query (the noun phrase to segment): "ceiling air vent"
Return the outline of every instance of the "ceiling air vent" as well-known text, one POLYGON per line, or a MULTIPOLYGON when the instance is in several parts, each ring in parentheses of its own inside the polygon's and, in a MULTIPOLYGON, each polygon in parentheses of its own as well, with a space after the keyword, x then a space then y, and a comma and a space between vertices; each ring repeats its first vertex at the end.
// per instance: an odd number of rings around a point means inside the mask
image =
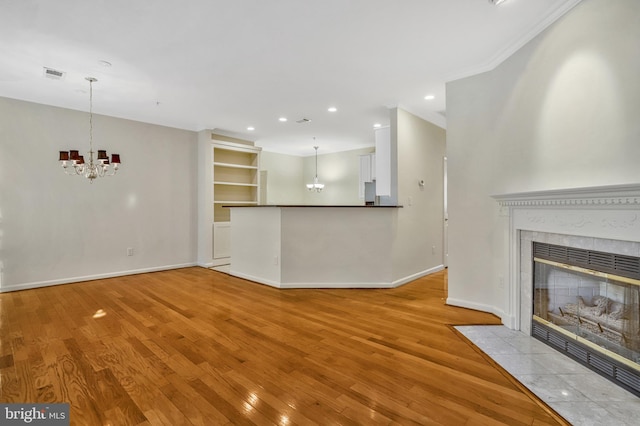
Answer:
POLYGON ((300 124, 311 122, 311 120, 307 118, 300 118, 302 119, 295 121, 300 124))
POLYGON ((45 77, 58 80, 63 79, 65 75, 65 72, 59 71, 51 68, 45 67, 43 67, 43 72, 45 77))

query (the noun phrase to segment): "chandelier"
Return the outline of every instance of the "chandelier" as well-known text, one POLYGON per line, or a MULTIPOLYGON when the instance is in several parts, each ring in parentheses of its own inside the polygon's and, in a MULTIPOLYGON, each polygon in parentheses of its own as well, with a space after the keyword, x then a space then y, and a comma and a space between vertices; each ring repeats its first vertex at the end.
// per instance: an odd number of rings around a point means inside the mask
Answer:
MULTIPOLYGON (((317 192, 321 192, 325 185, 318 182, 317 163, 317 152, 319 147, 318 146, 314 146, 315 152, 315 176, 313 182, 313 183, 305 185, 309 191, 311 191, 315 190, 317 192)), ((315 136, 314 139, 315 141, 315 136)))
POLYGON ((112 154, 110 162, 106 150, 98 150, 96 159, 94 161, 94 156, 92 136, 93 130, 92 97, 92 84, 98 80, 90 76, 85 79, 89 81, 90 87, 89 124, 89 140, 90 144, 89 159, 89 163, 85 163, 84 156, 80 155, 78 150, 60 151, 59 156, 59 160, 65 173, 69 175, 78 175, 86 177, 91 183, 98 177, 112 176, 115 175, 121 163, 119 154, 112 154))

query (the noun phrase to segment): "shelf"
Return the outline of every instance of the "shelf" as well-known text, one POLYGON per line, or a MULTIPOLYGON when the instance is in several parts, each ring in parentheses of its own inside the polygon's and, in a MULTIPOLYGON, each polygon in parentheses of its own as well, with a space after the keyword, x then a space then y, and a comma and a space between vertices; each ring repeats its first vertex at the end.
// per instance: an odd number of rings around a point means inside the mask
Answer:
POLYGON ((228 182, 214 181, 214 185, 236 186, 251 187, 256 187, 259 185, 255 184, 245 183, 232 182, 228 182))
MULTIPOLYGON (((260 149, 252 146, 241 146, 237 144, 222 142, 215 142, 213 149, 213 165, 212 169, 213 191, 214 223, 226 223, 230 221, 231 210, 225 206, 258 206, 260 198, 260 178, 259 157, 260 149)), ((229 233, 227 228, 214 230, 214 253, 221 244, 223 252, 229 244, 229 233)))
POLYGON ((214 159, 213 157, 214 166, 233 167, 257 168, 259 165, 258 157, 259 159, 258 151, 251 147, 242 148, 238 147, 225 147, 217 145, 219 146, 214 146, 214 159))
POLYGON ((216 167, 223 167, 241 169, 245 169, 256 170, 259 168, 256 166, 245 165, 229 163, 214 162, 213 165, 216 167))
POLYGON ((259 203, 256 201, 220 201, 216 200, 215 199, 214 204, 218 204, 237 205, 256 205, 259 203))

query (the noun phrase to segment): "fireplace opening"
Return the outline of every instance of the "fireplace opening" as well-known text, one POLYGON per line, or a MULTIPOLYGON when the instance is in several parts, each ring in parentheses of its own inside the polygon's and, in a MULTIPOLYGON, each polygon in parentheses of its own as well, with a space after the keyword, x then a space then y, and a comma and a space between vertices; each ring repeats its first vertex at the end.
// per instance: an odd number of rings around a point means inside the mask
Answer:
POLYGON ((533 242, 533 300, 532 335, 627 389, 640 397, 640 258, 596 251, 559 246, 545 243, 533 242))

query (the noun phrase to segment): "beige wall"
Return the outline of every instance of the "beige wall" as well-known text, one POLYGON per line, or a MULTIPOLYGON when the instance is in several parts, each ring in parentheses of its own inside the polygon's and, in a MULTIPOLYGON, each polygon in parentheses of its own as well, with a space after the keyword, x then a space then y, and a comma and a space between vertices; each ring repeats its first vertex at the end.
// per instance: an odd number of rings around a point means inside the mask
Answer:
POLYGON ((261 169, 267 173, 261 176, 266 177, 266 194, 262 194, 263 198, 263 204, 278 204, 282 205, 293 204, 304 204, 304 198, 306 189, 303 185, 303 163, 301 157, 264 151, 261 152, 261 169))
POLYGON ((442 267, 444 259, 443 246, 444 196, 444 169, 443 163, 445 154, 446 134, 445 130, 401 109, 392 109, 391 130, 397 145, 398 170, 397 175, 398 203, 404 207, 398 210, 397 232, 394 248, 393 270, 394 280, 436 268, 442 267), (418 185, 420 180, 424 180, 425 186, 418 185))
MULTIPOLYGON (((326 184, 323 192, 308 191, 304 185, 312 183, 315 172, 315 156, 303 157, 304 169, 303 183, 305 204, 332 205, 364 205, 364 199, 360 199, 358 190, 359 178, 360 156, 373 152, 373 148, 358 149, 322 155, 319 149, 318 162, 318 176, 320 183, 326 184)), ((371 135, 373 143, 373 130, 371 135)))
POLYGON ((4 98, 0 98, 0 288, 4 290, 54 284, 194 264, 196 256, 197 201, 196 186, 196 133, 94 114, 93 126, 95 147, 121 154, 122 167, 116 176, 97 179, 92 185, 85 177, 65 175, 57 160, 59 150, 77 149, 83 152, 88 151, 88 113, 4 98), (134 248, 133 256, 126 256, 128 247, 134 248))
POLYGON ((640 182, 640 78, 640 20, 640 3, 636 0, 583 0, 578 6, 491 72, 449 83, 447 87, 447 153, 449 169, 449 299, 501 315, 508 286, 500 284, 500 278, 508 276, 508 272, 500 269, 503 239, 497 205, 489 195, 524 191, 640 182))
POLYGON ((314 205, 364 205, 364 200, 359 198, 358 190, 359 176, 359 160, 360 156, 374 151, 373 147, 368 148, 318 155, 318 175, 320 183, 325 184, 325 189, 319 193, 306 190, 306 184, 312 182, 315 174, 315 156, 300 157, 263 151, 261 157, 261 170, 266 171, 267 181, 267 187, 265 204, 276 204, 285 205, 289 204, 314 205))

